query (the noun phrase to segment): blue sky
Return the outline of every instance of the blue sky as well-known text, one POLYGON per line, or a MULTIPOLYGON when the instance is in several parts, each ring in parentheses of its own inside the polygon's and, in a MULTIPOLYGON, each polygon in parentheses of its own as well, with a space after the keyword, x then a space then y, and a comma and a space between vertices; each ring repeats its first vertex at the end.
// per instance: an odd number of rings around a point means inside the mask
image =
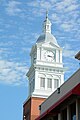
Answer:
POLYGON ((26 77, 26 74, 30 66, 30 58, 29 54, 32 46, 36 41, 38 37, 42 32, 42 25, 45 18, 45 13, 47 8, 49 11, 49 19, 51 20, 52 24, 52 33, 56 38, 59 44, 63 49, 63 59, 64 67, 65 67, 69 68, 65 74, 65 80, 69 78, 79 67, 79 61, 74 58, 75 54, 80 50, 80 0, 29 0, 0 0, 0 119, 7 120, 22 120, 22 109, 23 103, 26 99, 28 95, 28 81, 26 77))

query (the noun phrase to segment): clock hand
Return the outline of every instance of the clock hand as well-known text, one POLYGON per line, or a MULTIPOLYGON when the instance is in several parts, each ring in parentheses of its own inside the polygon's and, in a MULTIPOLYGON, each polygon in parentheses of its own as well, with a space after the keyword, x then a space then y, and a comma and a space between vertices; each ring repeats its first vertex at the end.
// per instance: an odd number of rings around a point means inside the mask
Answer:
POLYGON ((49 55, 48 55, 48 57, 53 57, 49 55))

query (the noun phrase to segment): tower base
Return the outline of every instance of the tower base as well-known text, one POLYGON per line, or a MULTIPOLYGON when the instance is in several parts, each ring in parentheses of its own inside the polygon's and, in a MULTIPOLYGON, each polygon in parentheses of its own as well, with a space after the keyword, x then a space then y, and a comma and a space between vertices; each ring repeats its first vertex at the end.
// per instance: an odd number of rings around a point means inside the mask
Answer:
POLYGON ((35 118, 37 118, 40 114, 40 109, 39 111, 40 107, 38 106, 40 106, 43 101, 44 103, 45 98, 44 98, 31 97, 24 103, 23 108, 23 120, 35 120, 35 118))

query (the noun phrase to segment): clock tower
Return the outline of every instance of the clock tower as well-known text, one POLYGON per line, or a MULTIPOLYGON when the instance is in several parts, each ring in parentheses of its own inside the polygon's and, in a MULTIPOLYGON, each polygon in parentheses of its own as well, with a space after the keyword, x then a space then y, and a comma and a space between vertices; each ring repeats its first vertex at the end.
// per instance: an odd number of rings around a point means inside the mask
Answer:
POLYGON ((38 108, 37 107, 47 98, 58 88, 59 88, 62 83, 63 85, 64 79, 64 70, 62 60, 62 49, 57 42, 56 38, 51 34, 51 23, 48 17, 48 15, 46 12, 46 18, 43 24, 43 32, 39 37, 36 42, 32 47, 30 55, 31 57, 31 66, 27 74, 27 75, 29 82, 29 97, 27 101, 25 103, 23 107, 24 107, 24 116, 25 116, 29 117, 29 120, 34 120, 34 118, 38 116, 39 114, 38 108), (33 111, 32 116, 35 116, 31 118, 25 114, 27 114, 29 115, 28 112, 32 111, 33 111), (25 112, 27 108, 28 108, 28 109, 27 113, 25 112), (36 110, 37 113, 33 113, 36 111, 34 111, 36 108, 36 110), (34 107, 32 106, 35 106, 35 109, 34 107), (31 108, 29 109, 28 107, 29 107, 31 108), (34 105, 33 104, 34 102, 34 105), (34 110, 31 110, 32 109, 34 110))

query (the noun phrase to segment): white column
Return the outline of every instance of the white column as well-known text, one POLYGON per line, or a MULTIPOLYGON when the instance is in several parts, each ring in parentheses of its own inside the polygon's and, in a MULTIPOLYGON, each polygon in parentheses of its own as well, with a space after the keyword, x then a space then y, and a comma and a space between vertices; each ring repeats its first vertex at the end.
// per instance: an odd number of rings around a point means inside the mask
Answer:
POLYGON ((62 50, 60 50, 60 63, 62 63, 62 50))
POLYGON ((47 77, 45 77, 45 90, 47 90, 47 77))
POLYGON ((58 120, 61 120, 61 113, 58 113, 58 120))
POLYGON ((67 120, 70 120, 70 108, 71 107, 67 106, 67 120))
POLYGON ((52 91, 54 91, 54 79, 52 77, 52 91))
POLYGON ((56 50, 56 62, 59 62, 59 52, 60 51, 56 50))
POLYGON ((40 48, 37 48, 37 60, 40 60, 40 48))
POLYGON ((40 83, 39 85, 40 80, 38 76, 39 75, 38 71, 35 71, 35 89, 40 89, 40 83))

